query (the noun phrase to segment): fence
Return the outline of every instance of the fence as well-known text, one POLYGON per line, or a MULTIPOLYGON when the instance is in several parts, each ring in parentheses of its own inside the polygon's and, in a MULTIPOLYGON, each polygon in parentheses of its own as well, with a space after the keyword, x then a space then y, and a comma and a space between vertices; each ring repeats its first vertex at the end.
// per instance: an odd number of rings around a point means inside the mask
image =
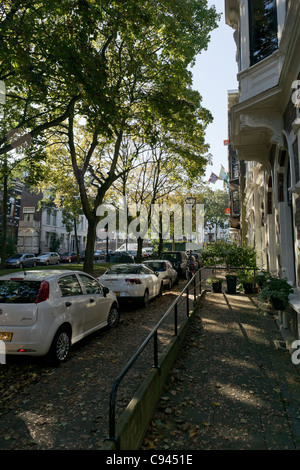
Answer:
POLYGON ((109 436, 107 440, 114 441, 117 448, 119 447, 118 438, 116 435, 116 399, 119 386, 123 379, 146 348, 152 339, 153 341, 153 367, 159 370, 158 337, 158 333, 159 329, 168 317, 173 313, 174 317, 173 326, 174 337, 178 335, 178 313, 180 305, 184 306, 185 316, 190 317, 190 304, 193 300, 193 306, 195 305, 202 292, 202 280, 201 269, 199 269, 187 283, 182 291, 163 315, 159 321, 145 340, 141 345, 115 380, 110 394, 109 411, 109 436))

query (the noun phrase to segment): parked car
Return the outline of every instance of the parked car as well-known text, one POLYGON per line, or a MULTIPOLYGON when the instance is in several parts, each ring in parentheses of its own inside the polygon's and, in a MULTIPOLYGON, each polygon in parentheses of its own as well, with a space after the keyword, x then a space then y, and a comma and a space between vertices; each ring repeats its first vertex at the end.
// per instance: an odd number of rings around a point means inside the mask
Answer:
POLYGON ((67 358, 71 345, 93 332, 107 325, 114 328, 119 320, 118 302, 114 294, 100 284, 98 280, 87 274, 79 271, 50 270, 28 270, 25 275, 21 272, 0 277, 0 340, 5 341, 5 349, 7 354, 18 355, 45 356, 56 363, 64 362, 67 358))
POLYGON ((105 254, 100 250, 96 250, 94 253, 94 260, 99 260, 105 256, 105 254))
POLYGON ((169 252, 163 252, 160 257, 160 259, 164 260, 165 259, 170 261, 177 272, 179 277, 181 277, 185 279, 187 278, 188 264, 188 257, 186 253, 187 252, 179 251, 171 251, 169 252))
POLYGON ((117 264, 112 266, 102 275, 98 278, 101 283, 102 284, 112 290, 116 295, 119 301, 135 301, 145 306, 147 306, 149 300, 161 294, 163 286, 161 280, 152 269, 144 264, 127 263, 125 264, 117 264))
POLYGON ((199 268, 199 264, 195 257, 195 256, 191 255, 193 254, 188 254, 188 271, 190 278, 196 273, 199 268))
POLYGON ((77 254, 74 252, 66 252, 61 255, 60 256, 60 262, 63 263, 70 263, 74 261, 75 263, 77 260, 77 254))
POLYGON ((142 248, 142 257, 145 258, 151 257, 153 255, 154 249, 151 247, 144 247, 146 248, 142 248))
POLYGON ((108 262, 113 263, 118 263, 116 264, 125 263, 134 263, 134 257, 128 252, 119 251, 108 255, 108 262))
POLYGON ((144 260, 143 263, 144 264, 154 270, 158 275, 162 282, 164 287, 171 289, 172 285, 176 284, 178 281, 178 274, 174 267, 172 265, 170 261, 166 260, 144 260))
POLYGON ((60 260, 60 256, 58 253, 54 252, 46 252, 48 253, 43 253, 39 255, 38 256, 36 259, 37 264, 40 265, 52 265, 59 264, 60 260))
POLYGON ((37 263, 35 254, 29 253, 24 253, 22 254, 15 254, 11 256, 7 259, 5 261, 5 268, 19 268, 36 266, 37 263))
POLYGON ((198 264, 198 269, 203 266, 203 263, 201 254, 197 252, 192 252, 192 256, 194 256, 198 264))

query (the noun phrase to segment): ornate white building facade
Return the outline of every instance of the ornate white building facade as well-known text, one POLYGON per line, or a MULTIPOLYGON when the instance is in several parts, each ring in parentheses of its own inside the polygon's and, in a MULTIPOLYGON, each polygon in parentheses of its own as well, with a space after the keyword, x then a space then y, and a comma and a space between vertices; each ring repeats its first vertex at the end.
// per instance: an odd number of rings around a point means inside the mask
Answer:
MULTIPOLYGON (((234 38, 237 46, 238 78, 239 88, 236 102, 231 109, 231 145, 236 150, 239 160, 245 161, 245 182, 243 198, 245 213, 243 222, 247 235, 248 243, 256 247, 258 262, 261 267, 288 279, 295 288, 296 295, 291 298, 291 306, 296 314, 289 320, 294 336, 300 337, 300 324, 298 320, 300 308, 300 201, 300 0, 225 0, 226 23, 234 29, 234 38)), ((287 325, 286 319, 282 322, 287 325)))

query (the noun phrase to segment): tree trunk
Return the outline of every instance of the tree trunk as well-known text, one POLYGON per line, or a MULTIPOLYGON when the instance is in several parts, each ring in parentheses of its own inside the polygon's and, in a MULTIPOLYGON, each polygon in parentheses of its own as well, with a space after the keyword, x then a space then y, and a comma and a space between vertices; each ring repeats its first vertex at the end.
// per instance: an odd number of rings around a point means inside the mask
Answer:
POLYGON ((84 271, 92 275, 93 275, 94 253, 94 249, 96 237, 96 230, 98 223, 97 217, 93 220, 89 220, 87 234, 86 247, 84 263, 83 267, 83 271, 84 271))
POLYGON ((138 244, 137 251, 137 261, 138 263, 142 262, 142 254, 143 240, 140 236, 137 240, 137 246, 138 244))
MULTIPOLYGON (((159 217, 159 237, 158 254, 159 259, 163 251, 164 245, 163 235, 162 230, 162 215, 160 212, 159 217)), ((174 240, 174 234, 173 236, 173 242, 174 240)))
POLYGON ((1 269, 5 268, 6 251, 7 241, 7 215, 8 193, 8 183, 7 166, 7 162, 6 155, 4 160, 3 183, 3 190, 2 213, 2 233, 1 260, 1 269))
POLYGON ((77 258, 77 262, 80 263, 80 255, 79 246, 77 230, 77 225, 75 217, 74 219, 74 230, 75 238, 76 248, 77 258))

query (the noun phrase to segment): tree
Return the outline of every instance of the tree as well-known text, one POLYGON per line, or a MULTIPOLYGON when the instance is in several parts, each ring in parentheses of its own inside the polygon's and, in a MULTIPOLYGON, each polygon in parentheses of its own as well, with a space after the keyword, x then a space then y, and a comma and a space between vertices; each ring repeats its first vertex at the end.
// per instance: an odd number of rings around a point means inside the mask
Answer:
MULTIPOLYGON (((163 131, 169 147, 180 153, 188 161, 191 173, 207 163, 203 155, 207 150, 204 140, 205 127, 211 120, 211 114, 202 107, 200 94, 192 89, 192 78, 188 67, 193 65, 197 54, 208 46, 210 31, 216 27, 217 14, 214 7, 208 9, 206 0, 187 0, 183 3, 166 0, 160 2, 129 0, 67 0, 63 2, 57 0, 31 1, 8 1, 2 8, 2 20, 1 27, 3 60, 0 66, 0 78, 8 82, 9 111, 17 127, 21 127, 30 133, 34 146, 42 132, 59 127, 58 131, 67 134, 68 149, 80 195, 83 210, 88 220, 87 248, 84 269, 91 272, 97 223, 97 208, 103 201, 107 191, 120 175, 116 171, 120 148, 124 135, 138 136, 153 144, 163 131), (91 137, 87 151, 83 154, 76 140, 74 123, 84 121, 85 131, 91 137), (102 181, 92 198, 90 194, 90 182, 95 180, 91 163, 96 154, 99 159, 102 181), (108 169, 105 158, 102 166, 102 158, 108 148, 113 148, 113 158, 108 169)), ((0 154, 12 150, 5 133, 0 143, 0 154)))
POLYGON ((207 229, 209 224, 215 227, 215 240, 217 240, 217 234, 219 228, 224 228, 226 223, 228 220, 228 216, 225 215, 225 209, 229 207, 229 197, 227 191, 223 190, 218 190, 214 191, 208 188, 207 188, 205 192, 204 199, 204 214, 205 212, 204 224, 207 229))
MULTIPOLYGON (((129 206, 134 205, 137 207, 137 215, 129 217, 128 221, 131 222, 142 217, 138 208, 142 206, 145 212, 143 222, 145 227, 160 232, 160 227, 151 227, 155 220, 152 217, 154 205, 163 202, 166 197, 184 184, 184 176, 186 173, 182 167, 182 161, 178 156, 171 154, 165 149, 162 141, 161 143, 157 143, 155 147, 150 147, 142 144, 136 147, 137 152, 135 160, 136 162, 135 168, 131 168, 128 172, 124 172, 124 176, 122 180, 122 184, 118 186, 118 180, 112 188, 112 194, 115 194, 115 190, 121 195, 125 196, 129 206)), ((141 227, 137 227, 137 231, 141 231, 141 236, 137 238, 138 245, 137 260, 141 262, 143 240, 149 233, 142 233, 141 227)), ((123 162, 126 166, 127 159, 123 162)))

